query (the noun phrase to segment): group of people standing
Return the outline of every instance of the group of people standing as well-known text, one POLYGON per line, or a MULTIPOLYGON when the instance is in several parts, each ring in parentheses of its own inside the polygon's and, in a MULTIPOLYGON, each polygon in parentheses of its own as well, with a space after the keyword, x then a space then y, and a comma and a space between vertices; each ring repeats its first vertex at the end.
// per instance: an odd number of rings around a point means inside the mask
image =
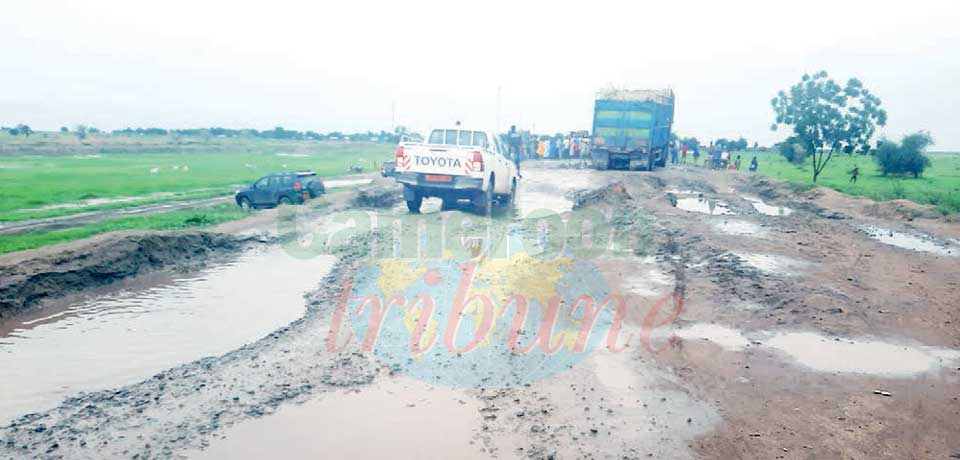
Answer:
POLYGON ((588 154, 589 143, 585 138, 567 136, 559 134, 552 136, 541 136, 530 134, 525 134, 517 130, 515 126, 511 126, 510 130, 507 135, 508 145, 511 151, 511 156, 515 156, 520 159, 549 158, 557 159, 578 158, 588 154))
MULTIPOLYGON (((519 169, 519 162, 524 159, 543 158, 563 159, 584 157, 589 155, 589 141, 581 137, 560 135, 548 136, 524 135, 512 125, 506 137, 511 157, 519 169)), ((732 159, 733 154, 721 143, 711 142, 707 149, 707 156, 703 165, 712 169, 740 170, 742 163, 741 154, 732 159)), ((690 145, 674 140, 668 146, 669 157, 672 164, 687 164, 687 157, 692 155, 692 163, 697 166, 701 154, 699 145, 690 145)), ((753 156, 748 167, 748 171, 757 172, 759 166, 757 157, 753 156)))
MULTIPOLYGON (((740 170, 742 162, 741 155, 737 154, 735 158, 729 150, 718 144, 711 142, 708 148, 708 157, 704 165, 715 170, 723 169, 732 170, 740 170)), ((751 159, 748 169, 751 172, 757 172, 758 168, 758 161, 755 155, 751 159)), ((695 163, 697 158, 700 155, 695 155, 695 163)))

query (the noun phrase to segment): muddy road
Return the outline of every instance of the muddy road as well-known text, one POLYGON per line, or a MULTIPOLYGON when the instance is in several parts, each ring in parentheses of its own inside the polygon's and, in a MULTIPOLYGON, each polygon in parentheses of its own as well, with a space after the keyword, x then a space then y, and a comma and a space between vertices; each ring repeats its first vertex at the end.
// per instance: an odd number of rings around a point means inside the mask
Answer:
MULTIPOLYGON (((270 232, 278 242, 246 251, 222 263, 169 277, 164 271, 142 274, 46 304, 0 324, 0 367, 17 370, 1 382, 7 423, 0 431, 0 458, 546 458, 766 458, 947 459, 960 452, 960 278, 960 225, 903 203, 874 203, 818 189, 804 193, 756 176, 678 167, 650 173, 582 170, 555 163, 525 163, 517 201, 487 220, 460 210, 440 211, 439 203, 425 202, 422 216, 409 216, 389 199, 370 199, 371 208, 357 210, 350 198, 318 210, 270 211, 218 230, 233 233, 270 232)), ((399 192, 378 180, 381 191, 399 192)))

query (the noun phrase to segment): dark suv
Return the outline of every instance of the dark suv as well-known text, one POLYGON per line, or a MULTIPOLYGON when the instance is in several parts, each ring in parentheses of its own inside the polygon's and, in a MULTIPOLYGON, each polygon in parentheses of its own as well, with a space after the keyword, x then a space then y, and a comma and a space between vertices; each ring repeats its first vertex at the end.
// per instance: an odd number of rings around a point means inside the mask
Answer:
POLYGON ((324 193, 324 185, 317 177, 315 172, 292 172, 270 174, 259 179, 249 187, 237 192, 235 196, 236 204, 245 209, 268 207, 287 204, 302 204, 307 199, 312 198, 324 193))

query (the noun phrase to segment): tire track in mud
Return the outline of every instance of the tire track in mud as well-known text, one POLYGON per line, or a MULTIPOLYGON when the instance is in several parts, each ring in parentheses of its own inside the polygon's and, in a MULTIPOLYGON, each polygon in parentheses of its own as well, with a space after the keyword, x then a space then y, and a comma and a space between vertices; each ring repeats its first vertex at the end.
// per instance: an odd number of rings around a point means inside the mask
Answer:
POLYGON ((22 416, 0 429, 0 457, 19 458, 53 458, 130 457, 143 459, 181 456, 184 451, 203 447, 210 435, 222 428, 247 418, 269 414, 286 401, 305 399, 311 395, 337 388, 365 385, 373 381, 382 368, 354 346, 332 354, 326 350, 326 316, 340 295, 344 276, 356 270, 360 259, 368 253, 372 233, 358 237, 334 251, 339 260, 317 289, 307 295, 307 312, 302 318, 253 343, 221 356, 206 358, 162 372, 145 381, 117 389, 82 394, 69 399, 50 411, 22 416))

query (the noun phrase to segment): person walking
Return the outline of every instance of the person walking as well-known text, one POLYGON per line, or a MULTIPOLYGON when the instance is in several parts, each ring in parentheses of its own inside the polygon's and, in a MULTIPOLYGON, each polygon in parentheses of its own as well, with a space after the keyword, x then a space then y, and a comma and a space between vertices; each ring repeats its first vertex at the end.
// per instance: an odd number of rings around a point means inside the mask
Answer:
POLYGON ((696 166, 699 159, 700 154, 699 150, 699 146, 695 145, 693 148, 693 164, 696 166))
POLYGON ((514 162, 516 167, 518 176, 523 177, 520 173, 520 159, 522 143, 522 136, 516 129, 515 125, 511 125, 508 135, 508 142, 511 158, 514 162))
POLYGON ((537 142, 537 146, 536 150, 537 156, 541 159, 543 158, 545 154, 546 148, 544 140, 543 141, 542 139, 537 142))
POLYGON ((681 164, 685 164, 688 152, 688 147, 687 143, 682 145, 681 156, 681 164))
POLYGON ((753 173, 756 173, 758 169, 758 161, 756 156, 753 156, 749 166, 749 171, 753 173))
POLYGON ((859 175, 859 169, 857 165, 855 164, 854 168, 850 172, 851 176, 849 182, 847 183, 856 183, 859 175))
POLYGON ((738 154, 735 161, 735 168, 736 170, 740 170, 741 164, 741 155, 738 154))

